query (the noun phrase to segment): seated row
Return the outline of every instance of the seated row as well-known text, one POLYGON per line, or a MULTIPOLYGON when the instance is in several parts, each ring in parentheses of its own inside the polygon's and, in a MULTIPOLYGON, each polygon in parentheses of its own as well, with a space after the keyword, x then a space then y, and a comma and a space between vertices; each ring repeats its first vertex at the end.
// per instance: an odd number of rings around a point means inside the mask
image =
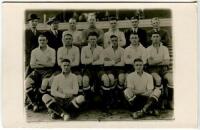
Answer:
MULTIPOLYGON (((110 44, 110 36, 115 34, 118 38, 118 42, 119 46, 125 48, 130 45, 130 40, 129 40, 131 32, 132 33, 137 33, 139 37, 140 42, 145 48, 151 45, 151 36, 153 32, 157 32, 159 33, 161 38, 161 42, 166 46, 170 43, 170 38, 168 32, 165 30, 161 29, 159 25, 160 23, 158 18, 152 18, 151 23, 153 27, 153 29, 147 32, 144 30, 138 27, 139 23, 139 18, 137 17, 132 17, 131 21, 132 25, 133 26, 129 29, 125 30, 125 32, 120 31, 118 28, 117 21, 115 18, 111 18, 110 21, 110 26, 111 26, 108 32, 104 33, 103 30, 97 28, 96 25, 96 19, 94 15, 92 15, 88 18, 88 22, 89 26, 88 29, 86 29, 82 31, 77 30, 76 24, 76 20, 72 18, 69 21, 69 28, 66 32, 71 34, 73 37, 73 45, 75 45, 81 48, 82 46, 86 46, 88 42, 87 39, 89 32, 94 32, 98 33, 97 44, 104 48, 107 48, 110 44)), ((30 59, 31 51, 35 48, 36 48, 38 44, 37 40, 40 33, 37 29, 38 18, 36 14, 32 14, 28 20, 29 21, 30 29, 26 30, 25 36, 26 40, 25 39, 26 60, 26 66, 30 63, 30 59)), ((45 32, 47 35, 48 41, 49 41, 48 45, 53 48, 57 51, 58 48, 62 46, 62 31, 58 30, 59 21, 54 17, 50 18, 47 24, 49 24, 51 29, 49 31, 45 32)))
MULTIPOLYGON (((140 58, 143 60, 144 64, 148 63, 150 65, 169 65, 170 61, 170 57, 169 55, 168 48, 162 45, 160 41, 160 37, 159 33, 153 33, 151 38, 153 44, 146 49, 143 46, 139 41, 139 37, 137 33, 133 33, 130 35, 130 39, 131 45, 126 48, 125 49, 118 46, 118 37, 115 35, 111 35, 111 42, 110 46, 105 49, 104 50, 101 46, 97 45, 97 39, 98 35, 94 32, 91 32, 88 36, 88 46, 86 46, 81 49, 81 54, 79 48, 75 46, 72 45, 73 38, 71 34, 69 33, 63 33, 62 41, 63 43, 63 47, 60 47, 57 52, 57 62, 59 66, 62 59, 66 59, 64 58, 70 59, 72 67, 73 66, 79 66, 81 60, 81 64, 86 65, 96 65, 113 66, 117 66, 132 65, 135 58, 140 58)), ((41 65, 37 63, 45 63, 47 66, 52 67, 55 65, 56 59, 56 53, 54 49, 48 46, 47 45, 48 41, 46 37, 46 36, 41 34, 38 39, 39 43, 39 47, 33 50, 31 54, 31 59, 30 64, 31 68, 37 68, 41 66, 41 65), (46 51, 42 51, 42 48, 45 47, 46 45, 47 47, 46 51)))

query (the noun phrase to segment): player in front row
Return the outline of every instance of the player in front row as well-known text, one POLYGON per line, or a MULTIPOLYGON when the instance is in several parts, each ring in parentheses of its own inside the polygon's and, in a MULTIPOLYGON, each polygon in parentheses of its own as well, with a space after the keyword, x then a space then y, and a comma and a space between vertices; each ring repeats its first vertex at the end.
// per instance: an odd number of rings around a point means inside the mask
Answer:
POLYGON ((38 111, 39 107, 41 103, 41 95, 39 91, 40 86, 43 79, 48 78, 51 76, 56 59, 56 55, 55 50, 51 48, 47 45, 48 41, 46 36, 42 34, 38 37, 39 46, 32 51, 31 54, 31 58, 30 65, 33 70, 31 74, 26 78, 26 94, 30 101, 30 105, 28 105, 33 107, 33 111, 38 111))
POLYGON ((53 82, 51 88, 51 94, 52 95, 48 94, 43 95, 42 99, 46 106, 51 112, 51 117, 54 118, 59 117, 64 118, 62 119, 66 121, 69 120, 69 119, 77 116, 80 110, 81 105, 84 103, 85 99, 83 95, 78 95, 79 85, 78 86, 77 76, 71 72, 71 63, 69 59, 63 59, 60 61, 61 69, 62 67, 62 72, 58 75, 54 77, 53 82))
POLYGON ((109 107, 113 107, 115 105, 123 99, 122 93, 124 89, 125 85, 125 81, 124 66, 124 49, 118 45, 118 37, 115 35, 111 35, 109 39, 110 39, 111 45, 104 49, 102 55, 104 63, 104 68, 100 75, 101 85, 101 95, 104 108, 102 109, 109 109, 109 107))
MULTIPOLYGON (((160 97, 161 92, 160 89, 156 89, 154 88, 153 79, 151 75, 143 71, 143 60, 139 58, 138 58, 136 59, 135 59, 133 64, 134 64, 135 71, 128 75, 127 78, 127 87, 124 92, 124 94, 127 100, 134 110, 133 110, 134 112, 132 114, 133 118, 138 118, 143 117, 146 113, 155 109, 154 107, 157 102, 159 97, 160 97)), ((156 112, 158 111, 153 111, 156 112)), ((157 114, 159 113, 154 113, 157 114)))

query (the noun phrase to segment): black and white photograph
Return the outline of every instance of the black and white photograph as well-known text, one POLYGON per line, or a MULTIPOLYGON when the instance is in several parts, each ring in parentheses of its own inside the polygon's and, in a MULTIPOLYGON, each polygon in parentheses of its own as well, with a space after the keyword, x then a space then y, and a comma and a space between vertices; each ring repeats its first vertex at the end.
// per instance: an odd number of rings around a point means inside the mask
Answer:
POLYGON ((113 10, 108 9, 104 10, 26 10, 25 15, 25 57, 25 104, 27 121, 66 121, 70 120, 77 121, 110 121, 143 120, 173 120, 174 101, 173 96, 173 51, 172 30, 173 28, 171 24, 172 16, 170 9, 137 9, 125 10, 119 9, 113 10))
POLYGON ((197 62, 197 18, 196 7, 194 3, 117 3, 112 2, 104 3, 98 2, 94 3, 52 2, 47 3, 31 2, 25 3, 5 3, 3 7, 3 36, 3 73, 4 77, 3 81, 3 122, 6 127, 43 127, 47 128, 51 127, 110 128, 178 128, 189 127, 193 128, 197 126, 198 97, 197 62))

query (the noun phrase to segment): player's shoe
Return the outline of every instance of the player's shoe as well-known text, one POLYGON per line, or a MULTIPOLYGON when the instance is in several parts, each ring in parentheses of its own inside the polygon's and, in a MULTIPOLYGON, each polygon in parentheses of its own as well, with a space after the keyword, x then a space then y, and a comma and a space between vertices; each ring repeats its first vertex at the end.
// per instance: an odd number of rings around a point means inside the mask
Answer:
POLYGON ((139 111, 133 112, 132 115, 133 118, 136 119, 140 118, 144 116, 144 112, 141 110, 139 111))

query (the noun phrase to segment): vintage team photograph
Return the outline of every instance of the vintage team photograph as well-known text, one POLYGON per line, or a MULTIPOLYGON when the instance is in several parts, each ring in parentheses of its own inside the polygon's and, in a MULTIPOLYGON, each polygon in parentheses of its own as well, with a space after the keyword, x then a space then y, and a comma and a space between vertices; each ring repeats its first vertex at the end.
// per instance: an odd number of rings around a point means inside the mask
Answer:
POLYGON ((173 38, 172 34, 173 28, 172 24, 173 12, 169 9, 164 8, 158 9, 108 9, 72 9, 60 10, 59 8, 56 10, 29 9, 24 12, 25 17, 24 22, 24 83, 24 109, 27 122, 81 121, 115 121, 160 120, 174 120, 174 108, 173 71, 173 38))

